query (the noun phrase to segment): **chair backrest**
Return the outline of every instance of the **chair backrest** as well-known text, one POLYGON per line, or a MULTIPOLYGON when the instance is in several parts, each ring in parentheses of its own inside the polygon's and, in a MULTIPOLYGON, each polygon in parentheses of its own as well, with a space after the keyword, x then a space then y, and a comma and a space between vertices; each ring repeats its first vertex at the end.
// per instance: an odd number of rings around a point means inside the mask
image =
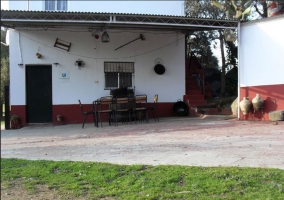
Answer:
POLYGON ((128 97, 120 97, 116 98, 116 104, 128 104, 129 102, 128 97))
POLYGON ((154 97, 154 103, 157 103, 158 101, 158 95, 157 93, 154 97))
POLYGON ((78 100, 79 104, 80 107, 83 114, 84 114, 84 110, 80 100, 78 100))
POLYGON ((105 96, 107 97, 102 97, 98 100, 100 101, 97 101, 99 108, 99 110, 109 110, 112 105, 114 102, 113 103, 113 98, 110 96, 105 96))
POLYGON ((129 97, 118 97, 116 98, 115 99, 115 107, 113 108, 118 109, 127 109, 131 108, 131 102, 129 97))
POLYGON ((158 94, 157 93, 154 97, 154 101, 153 108, 156 109, 157 107, 158 98, 158 94))
POLYGON ((145 94, 141 95, 136 95, 135 98, 136 107, 142 107, 140 106, 145 107, 147 108, 147 95, 145 94))
POLYGON ((109 96, 105 97, 101 97, 100 99, 100 103, 103 105, 106 105, 114 103, 113 102, 113 98, 109 96))

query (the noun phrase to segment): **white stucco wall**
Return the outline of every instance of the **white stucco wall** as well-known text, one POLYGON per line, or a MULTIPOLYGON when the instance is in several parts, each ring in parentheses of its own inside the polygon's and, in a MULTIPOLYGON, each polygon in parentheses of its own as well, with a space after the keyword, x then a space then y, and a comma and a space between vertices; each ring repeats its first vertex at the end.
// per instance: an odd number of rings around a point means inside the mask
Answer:
POLYGON ((270 18, 264 20, 248 22, 241 25, 240 34, 240 41, 239 45, 240 53, 239 65, 240 75, 240 87, 251 86, 265 85, 284 84, 284 69, 283 65, 284 49, 284 17, 282 14, 281 16, 270 18))
POLYGON ((82 32, 43 30, 36 31, 28 30, 10 30, 10 76, 11 105, 26 105, 25 65, 39 64, 47 64, 52 65, 52 95, 53 105, 68 104, 77 104, 80 98, 83 104, 87 104, 98 98, 109 94, 109 90, 104 90, 104 61, 111 61, 134 62, 135 70, 135 94, 146 94, 152 99, 155 94, 159 93, 159 102, 174 102, 178 99, 182 99, 185 92, 185 50, 184 35, 172 32, 165 34, 155 32, 128 32, 117 30, 112 30, 108 31, 110 38, 110 43, 104 43, 92 37, 89 31, 82 32), (70 53, 53 46, 57 37, 58 38, 71 43, 70 53), (160 58, 163 60, 166 71, 164 75, 157 75, 154 71, 155 59, 160 58), (114 49, 134 39, 138 38, 140 33, 144 34, 146 41, 138 40, 116 51, 114 49), (80 71, 74 62, 79 59, 83 60, 86 63, 84 67, 80 71), (66 72, 70 74, 70 79, 59 79, 59 73, 66 72), (42 54, 42 58, 38 59, 35 54, 38 52, 42 54), (23 67, 18 66, 19 63, 24 63, 23 67), (60 63, 57 67, 52 63, 60 63))
MULTIPOLYGON (((176 15, 180 16, 184 16, 184 0, 166 1, 74 1, 68 0, 68 11, 92 12, 100 12, 123 13, 128 13, 147 14, 176 15)), ((44 1, 35 1, 9 1, 9 10, 44 10, 44 1)))

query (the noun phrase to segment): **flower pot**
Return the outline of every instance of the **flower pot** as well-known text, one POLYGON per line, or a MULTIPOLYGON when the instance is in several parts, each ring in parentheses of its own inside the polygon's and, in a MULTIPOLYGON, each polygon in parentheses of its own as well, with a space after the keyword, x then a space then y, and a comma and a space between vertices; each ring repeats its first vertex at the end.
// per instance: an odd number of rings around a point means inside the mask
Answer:
POLYGON ((251 102, 250 102, 248 97, 244 97, 242 101, 240 103, 240 108, 243 114, 246 115, 250 112, 251 104, 251 102))
POLYGON ((252 99, 252 104, 255 111, 263 110, 262 109, 264 104, 264 100, 261 98, 259 94, 255 94, 257 95, 252 99))
POLYGON ((11 122, 11 128, 13 129, 17 129, 19 125, 20 124, 19 119, 12 119, 11 122))

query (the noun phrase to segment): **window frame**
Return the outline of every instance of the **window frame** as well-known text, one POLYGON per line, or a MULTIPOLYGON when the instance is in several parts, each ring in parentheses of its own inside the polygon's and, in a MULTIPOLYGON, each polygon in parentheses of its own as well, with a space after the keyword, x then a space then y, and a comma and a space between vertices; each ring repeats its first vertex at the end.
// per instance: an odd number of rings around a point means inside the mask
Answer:
POLYGON ((104 83, 104 89, 107 90, 111 90, 120 88, 124 86, 122 83, 123 81, 123 77, 125 78, 124 81, 124 82, 128 83, 127 86, 128 89, 134 89, 135 87, 135 73, 134 62, 113 62, 105 61, 104 64, 104 74, 105 78, 104 83), (112 75, 114 81, 113 83, 113 80, 110 80, 112 75), (129 87, 129 82, 132 85, 130 86, 129 87), (121 77, 122 74, 122 79, 121 77), (115 87, 114 85, 115 83, 115 87))
POLYGON ((68 0, 43 0, 43 10, 45 11, 68 11, 68 0), (46 9, 46 4, 48 1, 53 2, 54 2, 55 6, 54 4, 54 9, 46 9), (58 9, 59 5, 58 7, 58 2, 61 2, 59 1, 67 3, 65 5, 66 9, 59 9, 61 10, 58 9))

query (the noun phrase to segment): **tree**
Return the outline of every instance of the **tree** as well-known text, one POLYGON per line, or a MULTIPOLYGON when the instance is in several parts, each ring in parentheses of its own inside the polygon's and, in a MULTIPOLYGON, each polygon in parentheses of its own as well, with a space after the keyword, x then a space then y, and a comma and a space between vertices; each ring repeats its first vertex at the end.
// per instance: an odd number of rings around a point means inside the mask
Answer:
POLYGON ((233 18, 241 20, 246 20, 244 19, 252 20, 258 18, 262 18, 271 17, 282 14, 284 13, 284 4, 283 0, 266 1, 264 0, 211 0, 211 4, 224 12, 226 12, 226 17, 229 18, 233 18))
POLYGON ((190 48, 190 50, 188 51, 194 52, 197 57, 199 57, 201 62, 204 67, 211 68, 218 68, 218 60, 216 56, 214 56, 214 55, 211 48, 211 40, 207 38, 211 38, 210 34, 213 34, 209 31, 198 31, 200 32, 195 32, 186 36, 188 37, 188 41, 190 48))
POLYGON ((5 103, 4 95, 5 85, 9 85, 9 47, 5 45, 6 35, 7 30, 1 28, 1 88, 0 92, 1 96, 0 98, 1 114, 1 118, 2 116, 2 104, 5 103))
MULTIPOLYGON (((187 0, 185 4, 186 7, 185 10, 186 15, 191 17, 195 17, 200 18, 198 17, 209 18, 217 18, 222 19, 226 17, 225 12, 217 7, 212 6, 211 1, 209 0, 187 0)), ((206 34, 204 35, 205 39, 203 39, 207 41, 207 46, 211 47, 211 43, 216 43, 215 40, 219 40, 220 47, 221 53, 221 59, 222 63, 221 70, 221 96, 225 96, 225 88, 226 84, 225 79, 225 73, 226 69, 225 56, 224 43, 225 43, 223 34, 223 30, 213 30, 215 31, 210 31, 206 34)), ((202 47, 199 43, 199 48, 202 47)), ((213 54, 211 49, 210 49, 212 54, 213 54)))
MULTIPOLYGON (((204 67, 209 67, 218 68, 218 61, 217 57, 213 55, 212 46, 211 44, 216 36, 216 31, 197 31, 190 34, 188 34, 188 39, 187 41, 191 43, 189 44, 192 52, 193 50, 201 59, 201 61, 204 67)), ((210 3, 210 0, 202 0, 204 1, 196 0, 186 0, 185 3, 185 12, 186 16, 200 18, 216 18, 216 15, 218 15, 218 9, 214 8, 210 3)))
MULTIPOLYGON (((278 1, 252 0, 211 0, 211 6, 218 8, 221 12, 225 12, 227 18, 234 18, 240 20, 252 20, 260 18, 272 17, 277 15, 284 14, 284 2, 279 0, 278 1)), ((224 70, 230 68, 234 71, 236 71, 237 63, 237 48, 234 42, 225 42, 227 48, 227 52, 226 65, 224 62, 223 51, 223 44, 222 46, 223 41, 221 37, 220 38, 220 44, 222 55, 222 97, 225 93, 225 84, 229 93, 233 94, 237 91, 233 88, 237 86, 237 78, 232 72, 229 78, 225 79, 225 74, 224 70), (230 82, 230 84, 227 83, 230 82)), ((220 31, 220 36, 222 33, 220 31)))

